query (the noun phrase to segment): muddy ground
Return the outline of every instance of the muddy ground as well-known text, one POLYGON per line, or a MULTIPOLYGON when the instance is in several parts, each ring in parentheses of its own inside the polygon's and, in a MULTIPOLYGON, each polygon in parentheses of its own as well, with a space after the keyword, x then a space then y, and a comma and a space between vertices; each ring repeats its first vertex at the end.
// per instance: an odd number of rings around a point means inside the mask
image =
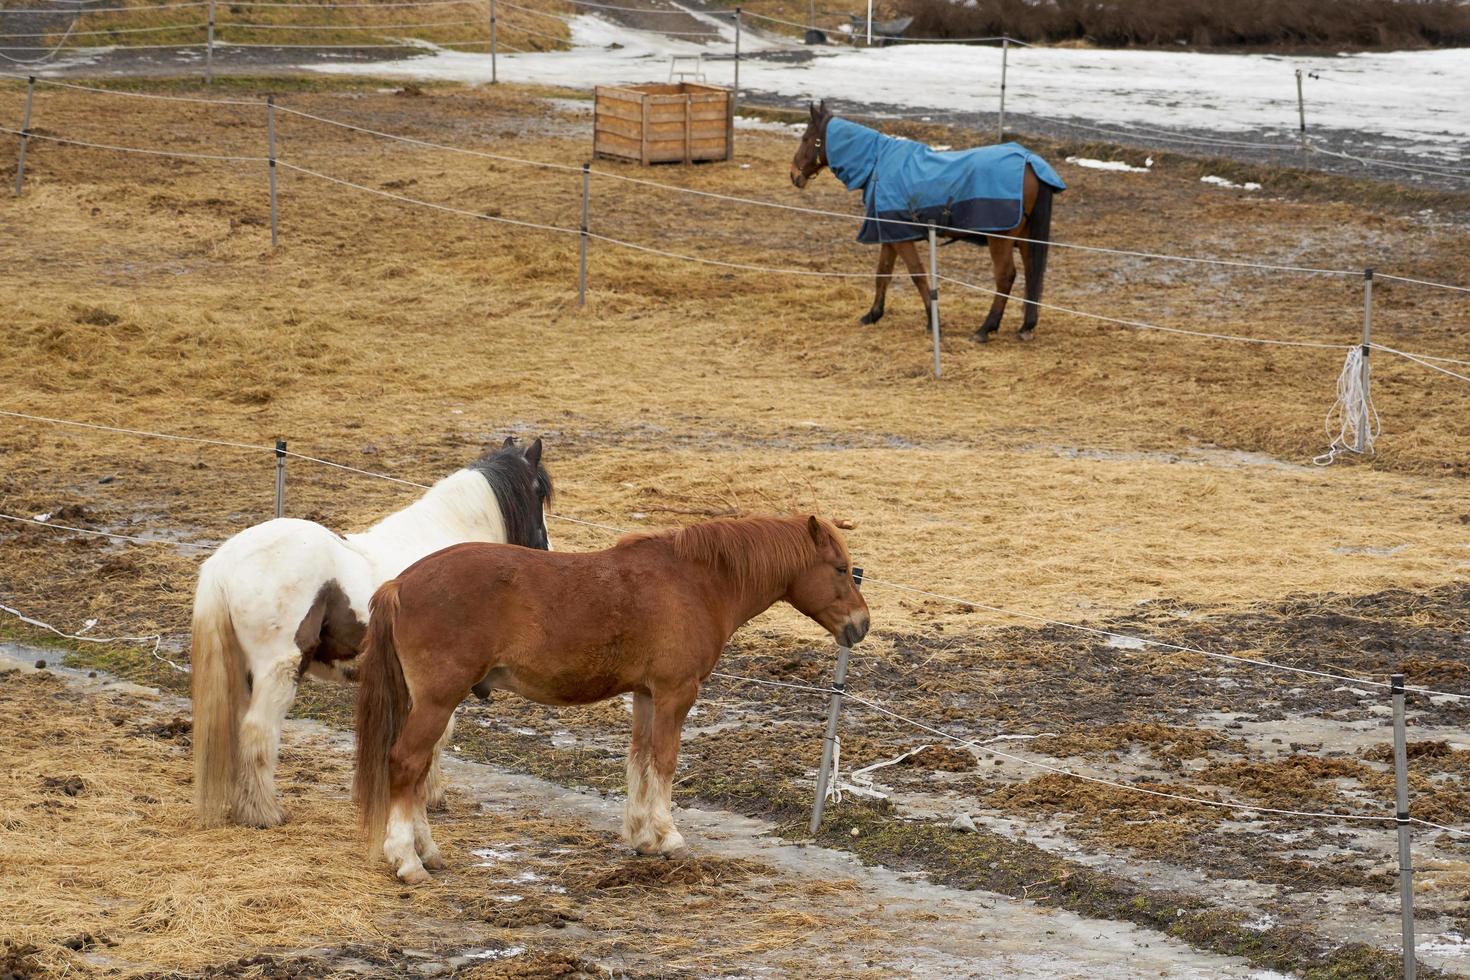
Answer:
MULTIPOLYGON (((1391 815, 1386 697, 1365 683, 1402 670, 1414 685, 1467 693, 1470 388, 1399 362, 1375 365, 1384 430, 1376 460, 1311 468, 1341 354, 1209 345, 1046 314, 1034 345, 1006 337, 981 349, 963 339, 984 304, 947 296, 946 379, 934 383, 912 291, 894 289, 888 320, 860 331, 868 283, 795 281, 657 261, 595 246, 588 309, 574 308, 574 245, 290 179, 283 194, 283 248, 269 251, 257 170, 86 153, 37 143, 0 240, 13 341, 0 355, 5 409, 266 445, 278 433, 309 454, 427 482, 507 432, 545 434, 562 514, 626 528, 667 525, 725 513, 812 508, 851 520, 877 627, 851 668, 853 692, 972 741, 993 741, 1011 760, 952 743, 871 773, 885 800, 853 798, 831 807, 820 841, 873 864, 1142 928, 1271 970, 1323 976, 1392 975, 1397 923, 1391 825, 1248 814, 1147 797, 1026 767, 1033 761, 1192 796, 1347 815, 1391 815), (891 582, 1202 649, 1326 670, 1349 680, 1309 678, 1114 641, 880 585, 891 582), (949 829, 963 812, 978 830, 949 829)), ((89 635, 163 636, 160 656, 181 661, 198 555, 270 510, 270 456, 10 420, 0 430, 0 512, 160 540, 148 547, 20 525, 0 528, 0 603, 89 635)), ((1470 249, 1463 226, 1417 218, 1429 204, 1451 214, 1464 202, 1292 173, 1269 203, 1199 186, 1197 162, 1165 159, 1144 189, 1123 176, 1071 170, 1058 237, 1206 252, 1256 240, 1270 212, 1272 256, 1310 264, 1385 260, 1430 279, 1455 280, 1470 249)), ((1360 284, 1169 268, 1057 251, 1048 294, 1061 305, 1276 339, 1353 336, 1360 284)), ((682 803, 740 812, 792 840, 804 836, 824 700, 816 695, 712 679, 690 724, 678 791, 682 803)), ((292 93, 286 103, 355 123, 574 165, 586 151, 585 117, 560 94, 432 88, 405 93, 371 83, 292 93)), ((496 162, 376 142, 295 120, 282 123, 282 145, 302 163, 386 190, 527 220, 575 221, 577 184, 496 162)), ((596 229, 736 262, 867 269, 849 228, 750 216, 599 179, 596 229)), ((557 712, 501 698, 464 709, 457 751, 465 759, 615 795, 622 783, 623 705, 557 712)), ((70 93, 47 93, 35 123, 52 134, 125 143, 143 131, 177 149, 249 149, 259 134, 252 112, 130 103, 124 119, 70 93)), ((1438 823, 1464 825, 1470 772, 1465 701, 1412 699, 1414 814, 1438 823)), ((1416 831, 1423 962, 1469 973, 1467 845, 1423 827, 1416 831)), ((721 667, 735 675, 821 686, 830 677, 831 651, 809 624, 775 613, 738 634, 721 667)), ((411 490, 292 460, 287 512, 351 530, 407 502, 411 490)), ((831 181, 798 198, 783 184, 790 139, 747 133, 735 163, 651 174, 701 189, 849 208, 831 181)), ((1395 286, 1382 291, 1378 327, 1391 345, 1454 356, 1465 307, 1452 296, 1395 286)), ((932 736, 853 703, 843 727, 843 775, 933 741, 932 736)), ((310 788, 338 771, 293 748, 287 804, 350 835, 345 800, 310 788)), ((136 643, 77 650, 73 659, 179 692, 185 677, 136 643)), ((118 832, 127 840, 186 824, 179 766, 156 796, 172 824, 146 814, 118 832)), ((297 711, 343 727, 346 693, 308 684, 297 711)), ((553 521, 557 547, 602 547, 606 531, 553 521)), ((261 936, 259 954, 300 954, 302 935, 261 936)), ((791 973, 825 961, 807 944, 772 969, 791 973)), ((19 788, 9 807, 23 812, 50 791, 43 780, 19 788)), ((6 722, 27 733, 45 716, 11 703, 6 722)), ((152 945, 157 970, 203 966, 152 945)), ((952 248, 942 256, 981 280, 984 265, 952 248)), ((797 910, 824 907, 783 876, 797 910)), ((64 917, 25 942, 61 943, 64 917)), ((645 963, 680 968, 678 954, 660 946, 645 963)), ((347 863, 327 887, 361 890, 347 863)), ((376 938, 360 955, 401 962, 376 938)), ((43 634, 7 619, 5 631, 33 642, 43 634)), ((616 865, 605 824, 594 853, 616 865)), ((737 922, 752 906, 718 892, 737 922)), ((604 964, 604 946, 567 951, 604 964)), ((649 901, 684 901, 660 882, 649 901)))

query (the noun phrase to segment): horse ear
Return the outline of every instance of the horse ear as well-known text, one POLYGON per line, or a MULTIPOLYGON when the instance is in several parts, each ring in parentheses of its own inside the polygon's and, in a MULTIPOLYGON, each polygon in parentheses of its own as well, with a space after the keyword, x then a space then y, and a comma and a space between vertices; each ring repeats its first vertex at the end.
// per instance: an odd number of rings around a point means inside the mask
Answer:
POLYGON ((807 525, 809 534, 815 544, 820 547, 826 543, 827 535, 825 530, 818 518, 814 515, 809 515, 807 525))
POLYGON ((818 105, 813 102, 809 102, 809 109, 810 115, 813 120, 816 120, 820 118, 818 105))
POLYGON ((817 111, 818 118, 825 117, 829 111, 826 106, 825 99, 820 101, 817 111))
POLYGON ((527 460, 533 468, 539 467, 543 448, 542 440, 539 436, 525 451, 525 456, 527 460))
POLYGON ((500 449, 507 449, 515 445, 515 437, 512 435, 505 437, 505 438, 500 449))

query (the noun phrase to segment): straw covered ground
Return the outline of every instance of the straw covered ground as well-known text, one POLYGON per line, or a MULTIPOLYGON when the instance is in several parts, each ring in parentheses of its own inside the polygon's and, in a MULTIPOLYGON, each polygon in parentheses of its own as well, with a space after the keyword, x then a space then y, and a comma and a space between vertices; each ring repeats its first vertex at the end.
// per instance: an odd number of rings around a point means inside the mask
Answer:
MULTIPOLYGON (((0 407, 25 413, 262 445, 284 435, 294 451, 427 483, 509 433, 544 436, 561 514, 623 528, 660 527, 723 514, 813 509, 850 522, 849 543, 870 574, 875 633, 855 661, 854 684, 898 710, 971 736, 1041 735, 1016 751, 1029 759, 1262 805, 1359 813, 1385 809, 1381 698, 1375 691, 1136 649, 882 585, 894 582, 996 606, 1373 679, 1400 668, 1414 684, 1470 692, 1463 580, 1470 557, 1470 385, 1376 352, 1373 387, 1383 426, 1377 458, 1313 468, 1343 357, 1361 330, 1361 279, 1291 275, 1054 249, 1046 299, 1064 307, 1206 332, 1339 344, 1331 351, 1207 341, 1044 311, 1034 344, 1015 340, 1019 303, 990 346, 969 343, 989 296, 945 288, 944 379, 934 380, 917 297, 900 280, 879 326, 857 326, 870 301, 872 253, 852 243, 853 223, 682 195, 594 174, 591 226, 597 234, 726 263, 861 274, 841 280, 690 263, 592 241, 587 307, 576 307, 576 238, 422 208, 281 168, 281 247, 271 250, 264 166, 125 155, 32 140, 23 199, 5 199, 0 254, 10 342, 0 349, 0 407)), ((1168 807, 955 750, 879 772, 890 802, 846 805, 823 838, 883 863, 1175 932, 1195 943, 1287 969, 1379 970, 1393 931, 1388 830, 1232 821, 1226 811, 1168 807), (977 816, 979 836, 946 830, 957 809, 977 816), (1343 942, 1366 937, 1362 960, 1342 960, 1343 942)), ((66 628, 97 618, 96 634, 184 638, 198 551, 271 513, 271 455, 7 419, 0 427, 0 513, 162 540, 143 547, 24 525, 0 527, 0 601, 66 628)), ((1470 255, 1466 199, 1169 156, 1144 175, 1069 167, 1053 230, 1060 241, 1460 280, 1470 255), (1255 195, 1199 183, 1207 172, 1265 183, 1255 195)), ((381 192, 507 219, 576 228, 581 175, 393 143, 281 112, 277 119, 281 160, 381 192)), ((281 105, 363 126, 576 168, 591 147, 586 109, 556 92, 440 87, 386 92, 372 81, 282 94, 281 105)), ((810 786, 820 701, 728 685, 714 689, 687 747, 685 797, 780 821, 798 817, 810 786)), ((41 88, 31 126, 41 137, 252 157, 264 153, 263 111, 145 101, 41 88)), ((466 756, 616 791, 621 711, 556 712, 501 700, 473 711, 466 756), (579 749, 551 748, 568 731, 579 749)), ((791 136, 742 130, 734 163, 644 171, 599 161, 599 172, 851 213, 858 206, 825 174, 801 196, 786 181, 791 136)), ((1375 289, 1374 339, 1403 350, 1462 358, 1463 294, 1383 282, 1375 289)), ((287 511, 348 531, 410 501, 412 489, 293 459, 287 511)), ((1426 818, 1460 824, 1467 802, 1463 704, 1421 702, 1414 720, 1434 749, 1414 759, 1426 818)), ((831 659, 811 625, 778 611, 736 637, 727 665, 744 675, 824 684, 831 659)), ((843 760, 867 765, 921 744, 922 733, 855 708, 843 760)), ((136 649, 101 647, 92 662, 177 688, 175 673, 136 649)), ((1452 884, 1427 894, 1430 928, 1463 935, 1467 894, 1452 884)), ((943 273, 988 286, 985 255, 962 245, 939 253, 943 273)), ((612 537, 598 528, 552 522, 558 548, 602 548, 612 537)), ((301 710, 343 723, 342 693, 309 686, 301 710)), ((182 833, 184 788, 173 777, 156 812, 182 833)), ((1109 155, 1108 147, 1035 144, 1048 158, 1109 155)), ((907 134, 963 146, 963 131, 913 129, 907 134)), ((1450 863, 1465 856, 1441 837, 1430 856, 1450 863)), ((194 969, 157 945, 154 965, 194 969)), ((254 97, 266 89, 243 79, 224 91, 254 97)), ((261 935, 259 947, 311 942, 261 935)))

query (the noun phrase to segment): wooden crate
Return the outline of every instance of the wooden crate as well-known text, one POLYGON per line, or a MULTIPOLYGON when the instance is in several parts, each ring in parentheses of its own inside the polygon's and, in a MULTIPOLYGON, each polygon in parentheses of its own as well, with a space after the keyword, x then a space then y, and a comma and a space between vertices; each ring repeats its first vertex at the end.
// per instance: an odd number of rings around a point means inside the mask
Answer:
POLYGON ((685 82, 623 86, 600 86, 595 89, 594 114, 594 156, 635 161, 642 164, 726 160, 733 158, 734 102, 730 90, 718 86, 685 82))

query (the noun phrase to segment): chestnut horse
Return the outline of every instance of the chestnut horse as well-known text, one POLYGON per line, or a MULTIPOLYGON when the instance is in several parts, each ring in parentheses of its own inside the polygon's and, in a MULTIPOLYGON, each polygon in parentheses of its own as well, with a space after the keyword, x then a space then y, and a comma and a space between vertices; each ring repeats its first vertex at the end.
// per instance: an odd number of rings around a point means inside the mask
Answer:
POLYGON ((782 599, 850 647, 862 639, 869 629, 869 613, 851 573, 844 540, 830 522, 814 517, 724 519, 667 532, 630 535, 605 551, 579 554, 545 552, 505 545, 460 544, 427 556, 378 589, 371 601, 357 704, 358 744, 354 790, 371 855, 380 851, 404 883, 420 884, 444 864, 427 822, 424 789, 433 749, 456 707, 472 690, 482 698, 502 689, 548 706, 581 705, 632 692, 632 737, 628 754, 624 836, 639 853, 675 855, 686 846, 671 817, 671 792, 683 721, 734 630, 782 599))
POLYGON ((1047 261, 1053 195, 1066 186, 1044 161, 1015 143, 964 151, 937 152, 915 142, 888 137, 845 120, 837 120, 844 129, 864 136, 859 159, 833 161, 829 129, 835 118, 824 102, 809 105, 810 118, 790 166, 790 180, 799 190, 826 166, 851 190, 863 189, 866 219, 857 240, 880 245, 874 302, 860 322, 869 326, 884 316, 886 294, 897 256, 902 258, 925 306, 927 328, 931 301, 928 280, 915 243, 927 237, 927 225, 934 224, 939 238, 987 245, 993 265, 995 293, 988 315, 971 339, 983 344, 1000 325, 1017 272, 1014 254, 1019 250, 1025 267, 1026 305, 1018 337, 1028 341, 1034 338, 1047 261), (1006 187, 1007 198, 975 193, 970 179, 987 167, 999 167, 1001 158, 1009 159, 1008 173, 1020 177, 1020 187, 1006 187), (875 203, 879 193, 898 208, 886 208, 875 203), (946 178, 960 178, 960 186, 946 186, 946 178), (890 159, 894 169, 883 170, 890 159))

